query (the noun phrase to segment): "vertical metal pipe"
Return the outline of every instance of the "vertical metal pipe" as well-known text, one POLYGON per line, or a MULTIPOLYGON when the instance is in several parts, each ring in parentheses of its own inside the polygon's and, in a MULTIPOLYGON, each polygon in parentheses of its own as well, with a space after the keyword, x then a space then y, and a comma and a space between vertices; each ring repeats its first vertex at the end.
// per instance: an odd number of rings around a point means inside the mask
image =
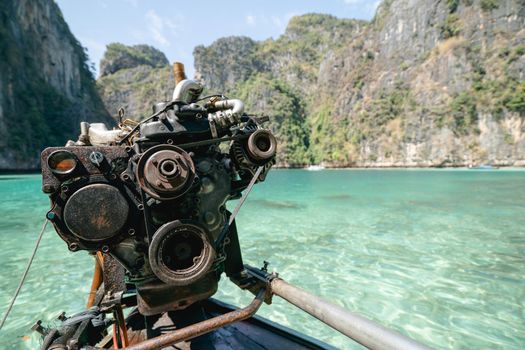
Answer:
POLYGON ((363 317, 324 300, 303 290, 289 284, 281 279, 277 278, 271 281, 272 293, 279 296, 350 338, 369 349, 386 350, 426 350, 430 348, 394 331, 390 330, 363 317))
POLYGON ((176 62, 173 64, 173 68, 175 80, 176 84, 177 84, 181 81, 187 79, 185 72, 184 65, 184 64, 180 62, 176 62))
POLYGON ((86 307, 89 309, 90 308, 94 305, 94 303, 97 291, 102 283, 103 281, 103 275, 102 266, 99 262, 99 261, 96 256, 95 259, 95 267, 93 276, 92 283, 86 307))

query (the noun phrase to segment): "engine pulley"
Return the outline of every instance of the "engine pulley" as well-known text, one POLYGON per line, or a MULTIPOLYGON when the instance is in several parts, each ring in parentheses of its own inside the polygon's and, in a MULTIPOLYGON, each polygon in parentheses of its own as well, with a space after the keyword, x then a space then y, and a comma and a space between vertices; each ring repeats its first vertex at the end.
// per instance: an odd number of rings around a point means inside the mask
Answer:
POLYGON ((214 249, 206 231, 198 225, 193 223, 177 221, 173 221, 161 226, 154 235, 150 244, 149 251, 149 261, 152 270, 159 279, 168 284, 184 286, 193 283, 205 275, 209 270, 213 262, 215 255, 214 249))
POLYGON ((137 179, 142 189, 152 197, 159 200, 169 200, 174 199, 184 194, 191 186, 195 177, 195 166, 190 156, 184 150, 172 145, 160 145, 148 149, 141 157, 137 165, 137 179))
POLYGON ((247 144, 247 150, 249 157, 257 162, 263 162, 269 160, 275 156, 277 146, 277 142, 275 136, 268 130, 262 129, 258 129, 252 133, 248 139, 247 144))

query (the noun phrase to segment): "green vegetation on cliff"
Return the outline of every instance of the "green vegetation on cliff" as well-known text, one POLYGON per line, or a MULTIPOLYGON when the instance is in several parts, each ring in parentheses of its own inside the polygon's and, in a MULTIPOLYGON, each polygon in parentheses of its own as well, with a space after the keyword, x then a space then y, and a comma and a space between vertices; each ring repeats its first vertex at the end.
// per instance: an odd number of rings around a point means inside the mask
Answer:
MULTIPOLYGON (((255 90, 247 101, 248 110, 273 110, 272 95, 263 93, 268 85, 286 86, 299 101, 295 111, 285 111, 290 115, 303 115, 292 126, 300 126, 299 147, 281 146, 278 162, 283 165, 323 162, 333 166, 425 166, 464 165, 482 162, 502 164, 525 164, 525 104, 525 45, 523 3, 516 0, 489 1, 481 0, 460 0, 407 2, 399 0, 382 1, 372 22, 366 23, 316 14, 293 17, 282 37, 259 42, 251 41, 248 56, 235 38, 220 39, 208 47, 199 47, 194 51, 196 69, 199 77, 219 91, 232 92, 255 90), (225 67, 233 67, 225 80, 213 73, 225 67), (259 74, 264 74, 265 84, 252 84, 261 79, 259 74), (228 59, 224 61, 224 52, 228 53, 228 59), (220 68, 215 62, 221 60, 220 68)), ((287 126, 279 118, 271 124, 283 146, 291 141, 284 137, 287 126)))
POLYGON ((242 84, 239 84, 234 92, 235 97, 239 98, 252 108, 248 111, 255 114, 269 116, 271 121, 265 126, 276 131, 276 135, 279 139, 280 143, 280 151, 284 155, 281 159, 282 162, 289 165, 298 164, 308 164, 310 161, 310 156, 308 150, 308 131, 306 123, 305 105, 297 93, 285 82, 271 77, 267 74, 257 74, 242 84), (264 100, 263 104, 259 103, 264 100))
POLYGON ((87 56, 82 47, 69 31, 56 4, 49 0, 38 0, 33 2, 21 1, 0 1, 0 169, 36 169, 39 165, 39 152, 46 147, 63 145, 68 139, 77 137, 80 120, 111 121, 100 98, 97 93, 94 80, 87 64, 87 56), (71 71, 59 65, 61 60, 71 63, 71 71), (58 52, 50 46, 63 48, 65 52, 58 52))
POLYGON ((160 102, 170 100, 174 85, 173 75, 166 56, 158 50, 150 46, 144 45, 127 46, 119 43, 113 43, 108 45, 100 64, 101 76, 97 82, 98 90, 109 112, 113 115, 117 115, 119 108, 124 108, 127 117, 133 119, 140 120, 150 115, 154 104, 160 102))
POLYGON ((106 46, 106 51, 103 58, 100 63, 101 76, 109 75, 123 69, 132 68, 141 65, 147 65, 155 68, 168 66, 169 62, 163 53, 152 47, 147 45, 142 45, 128 46, 118 43, 112 43, 106 46))
MULTIPOLYGON (((525 165, 525 20, 523 2, 519 0, 486 1, 478 0, 416 1, 384 0, 371 23, 319 14, 309 14, 292 18, 284 34, 278 38, 258 41, 245 37, 230 37, 218 39, 209 46, 199 46, 194 49, 196 77, 203 81, 208 93, 220 93, 245 100, 247 112, 271 116, 269 127, 276 133, 279 143, 278 164, 284 166, 298 166, 320 162, 330 166, 455 166, 489 162, 502 165, 525 165)), ((148 114, 153 103, 168 97, 173 85, 169 70, 135 59, 133 64, 101 77, 98 84, 106 104, 114 114, 119 106, 126 106, 130 116, 139 119, 148 114)), ((132 48, 114 45, 105 56, 112 62, 119 54, 137 56, 132 48)))

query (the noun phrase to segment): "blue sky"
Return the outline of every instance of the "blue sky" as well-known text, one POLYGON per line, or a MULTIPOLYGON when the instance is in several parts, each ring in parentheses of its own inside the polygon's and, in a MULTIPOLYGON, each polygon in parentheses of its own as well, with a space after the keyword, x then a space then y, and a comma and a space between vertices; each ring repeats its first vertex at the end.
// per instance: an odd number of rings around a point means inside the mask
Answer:
POLYGON ((227 0, 223 1, 199 0, 186 1, 152 0, 56 0, 72 32, 88 51, 91 61, 95 63, 98 71, 98 64, 104 52, 106 45, 112 42, 120 42, 128 45, 139 44, 149 44, 164 52, 170 62, 179 61, 184 63, 189 76, 193 76, 194 71, 192 54, 194 47, 201 44, 208 45, 220 37, 235 35, 245 35, 257 40, 276 38, 284 32, 287 23, 291 16, 314 12, 331 14, 341 18, 371 19, 380 0, 227 0))

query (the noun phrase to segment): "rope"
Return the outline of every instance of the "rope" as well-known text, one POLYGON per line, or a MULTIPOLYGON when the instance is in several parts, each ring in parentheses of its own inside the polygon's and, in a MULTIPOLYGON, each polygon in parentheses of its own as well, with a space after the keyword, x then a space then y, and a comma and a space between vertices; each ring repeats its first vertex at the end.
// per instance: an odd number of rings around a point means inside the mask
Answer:
POLYGON ((231 226, 240 209, 244 203, 251 191, 255 183, 259 177, 264 168, 264 166, 259 166, 257 170, 253 176, 248 186, 242 196, 237 205, 234 209, 231 216, 230 215, 228 226, 231 226))
POLYGON ((38 249, 46 227, 48 223, 48 221, 46 218, 45 221, 38 237, 35 247, 29 260, 26 268, 23 274, 19 284, 11 301, 8 307, 0 324, 0 331, 3 327, 10 313, 24 283, 31 266, 34 258, 38 249))
POLYGON ((259 166, 252 178, 249 184, 243 194, 241 198, 234 209, 228 221, 224 226, 222 230, 214 244, 217 250, 219 246, 222 243, 229 231, 229 227, 231 226, 243 204, 247 198, 260 175, 263 170, 264 170, 264 166, 259 166))

